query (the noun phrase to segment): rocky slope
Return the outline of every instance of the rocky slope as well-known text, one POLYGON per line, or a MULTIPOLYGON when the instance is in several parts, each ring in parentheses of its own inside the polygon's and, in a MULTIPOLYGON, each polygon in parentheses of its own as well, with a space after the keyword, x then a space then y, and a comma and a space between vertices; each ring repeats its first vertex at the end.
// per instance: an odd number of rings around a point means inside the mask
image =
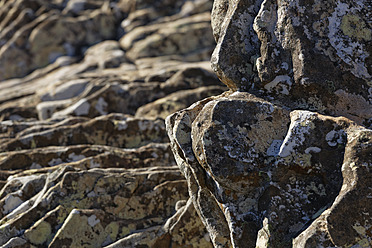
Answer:
POLYGON ((219 77, 231 90, 220 95, 207 98, 168 117, 166 123, 176 161, 188 183, 190 196, 199 215, 206 226, 215 247, 372 247, 372 142, 371 25, 371 12, 372 6, 370 1, 317 1, 291 1, 215 0, 212 13, 212 28, 217 44, 212 56, 212 67, 219 77))
POLYGON ((371 174, 372 162, 371 4, 368 0, 309 1, 230 0, 180 0, 174 1, 118 0, 114 1, 98 0, 0 0, 0 247, 302 247, 372 247, 372 178, 371 174), (218 78, 229 87, 230 91, 219 83, 218 78))
POLYGON ((211 0, 150 1, 140 0, 120 0, 116 1, 96 0, 45 1, 41 0, 0 0, 0 247, 212 247, 209 235, 197 214, 188 193, 187 182, 176 165, 165 129, 164 119, 168 115, 204 98, 220 94, 227 90, 210 68, 210 57, 215 45, 210 22, 211 0))

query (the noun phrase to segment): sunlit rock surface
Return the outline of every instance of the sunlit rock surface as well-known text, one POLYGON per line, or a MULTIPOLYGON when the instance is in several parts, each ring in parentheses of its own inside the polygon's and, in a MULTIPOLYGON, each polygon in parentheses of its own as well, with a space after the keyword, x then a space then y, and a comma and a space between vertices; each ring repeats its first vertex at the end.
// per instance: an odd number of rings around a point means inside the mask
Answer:
POLYGON ((372 187, 372 128, 371 42, 371 3, 367 1, 287 1, 215 0, 212 12, 213 34, 217 43, 211 59, 212 67, 220 79, 230 88, 229 92, 200 100, 187 108, 167 117, 166 124, 176 161, 188 183, 189 193, 196 209, 207 229, 214 247, 372 247, 372 187))
POLYGON ((174 1, 90 1, 0 0, 0 247, 213 247, 211 240, 189 197, 187 182, 176 165, 165 129, 165 117, 204 98, 223 93, 227 89, 211 70, 209 60, 215 45, 210 22, 211 11, 213 2, 208 0, 174 1))

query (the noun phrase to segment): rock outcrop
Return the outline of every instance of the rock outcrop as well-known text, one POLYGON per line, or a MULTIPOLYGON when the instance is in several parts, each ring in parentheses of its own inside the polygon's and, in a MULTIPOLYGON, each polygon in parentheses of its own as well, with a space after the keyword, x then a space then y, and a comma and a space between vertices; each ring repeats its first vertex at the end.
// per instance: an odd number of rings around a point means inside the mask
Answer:
POLYGON ((372 247, 372 231, 371 170, 372 166, 371 3, 365 0, 310 1, 194 0, 161 1, 129 0, 51 0, 0 0, 0 247, 9 247, 297 247, 372 247), (230 91, 220 83, 219 79, 229 87, 230 91))
POLYGON ((166 116, 204 98, 223 93, 227 89, 210 69, 210 56, 215 46, 210 21, 212 2, 208 0, 148 1, 86 1, 0 0, 0 247, 213 247, 210 238, 189 197, 187 182, 176 165, 165 128, 164 120, 166 116))
POLYGON ((372 188, 372 137, 371 32, 370 12, 372 7, 370 1, 259 1, 241 0, 235 1, 215 0, 212 13, 212 28, 217 44, 212 56, 212 67, 218 76, 231 90, 218 96, 210 97, 195 103, 191 106, 168 117, 166 123, 176 161, 188 183, 189 193, 197 212, 206 226, 215 247, 372 247, 372 188))

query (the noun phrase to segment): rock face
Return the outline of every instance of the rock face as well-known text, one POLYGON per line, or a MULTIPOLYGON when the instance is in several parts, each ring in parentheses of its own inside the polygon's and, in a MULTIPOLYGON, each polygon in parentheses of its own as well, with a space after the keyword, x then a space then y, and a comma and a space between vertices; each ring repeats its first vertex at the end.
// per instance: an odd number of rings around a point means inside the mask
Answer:
POLYGON ((369 1, 300 1, 258 1, 242 0, 230 3, 226 0, 215 1, 212 16, 212 23, 214 30, 214 35, 218 43, 212 57, 212 65, 215 71, 224 83, 234 90, 248 91, 265 99, 296 109, 306 109, 332 115, 347 117, 359 123, 367 126, 371 125, 372 112, 371 99, 371 47, 372 33, 370 25, 370 15, 371 5, 369 1))
POLYGON ((187 182, 176 165, 165 128, 164 117, 204 98, 223 93, 227 89, 210 69, 210 56, 215 46, 210 21, 212 2, 208 0, 174 1, 82 1, 0 0, 0 247, 213 247, 212 242, 189 196, 187 182))
POLYGON ((215 0, 212 13, 212 28, 217 44, 212 56, 212 66, 217 75, 231 90, 220 95, 207 98, 197 102, 191 106, 166 118, 167 129, 176 161, 187 181, 191 198, 197 211, 208 231, 214 247, 372 247, 372 190, 369 186, 372 182, 372 126, 371 44, 370 1, 239 1, 215 0))

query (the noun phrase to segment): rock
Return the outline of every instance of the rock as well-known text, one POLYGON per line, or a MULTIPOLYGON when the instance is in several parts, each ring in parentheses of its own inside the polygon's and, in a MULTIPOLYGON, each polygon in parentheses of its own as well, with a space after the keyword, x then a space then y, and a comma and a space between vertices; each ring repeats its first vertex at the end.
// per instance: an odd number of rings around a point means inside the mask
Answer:
MULTIPOLYGON (((203 13, 180 19, 174 22, 157 24, 140 27, 133 30, 127 35, 126 35, 119 41, 124 50, 128 50, 127 55, 130 59, 134 60, 145 57, 164 56, 176 54, 183 56, 190 54, 203 52, 207 49, 211 52, 215 44, 211 35, 211 31, 209 22, 210 18, 210 13, 203 13)), ((199 58, 197 60, 204 60, 208 58, 199 58)))
POLYGON ((356 244, 356 245, 368 247, 372 243, 371 230, 369 223, 369 217, 365 217, 371 212, 371 200, 369 196, 371 192, 369 187, 364 186, 370 184, 371 179, 369 170, 371 163, 372 136, 371 130, 365 129, 356 129, 349 133, 347 145, 345 149, 345 159, 342 168, 342 173, 344 180, 339 194, 329 210, 323 212, 319 218, 311 224, 311 226, 297 237, 292 243, 297 247, 309 247, 316 243, 325 246, 330 244, 342 247, 356 244))
POLYGON ((165 119, 168 115, 187 107, 193 103, 200 100, 213 95, 217 95, 223 92, 226 88, 219 86, 211 86, 207 87, 202 87, 195 89, 178 91, 165 97, 145 105, 138 108, 135 116, 137 117, 150 118, 148 119, 161 117, 165 119))
POLYGON ((184 201, 180 201, 177 203, 183 202, 184 206, 180 207, 174 215, 163 225, 141 233, 133 234, 110 245, 106 248, 131 247, 141 245, 155 247, 169 247, 167 246, 176 247, 213 247, 209 240, 209 236, 202 227, 203 225, 197 215, 190 199, 185 205, 184 201))
POLYGON ((277 4, 269 1, 254 1, 242 0, 234 4, 228 4, 226 0, 215 1, 212 16, 212 26, 214 30, 214 35, 218 43, 212 57, 212 65, 220 79, 232 89, 248 91, 265 99, 274 101, 293 109, 307 109, 330 115, 345 116, 361 124, 369 126, 372 115, 371 96, 371 73, 368 65, 371 40, 371 30, 367 28, 368 22, 366 14, 370 6, 366 1, 361 1, 359 5, 354 5, 352 1, 341 2, 323 1, 308 2, 294 1, 284 1, 277 4))
MULTIPOLYGON (((4 218, 0 240, 3 244, 14 235, 20 235, 22 231, 27 230, 24 234, 28 241, 35 245, 48 244, 52 246, 65 245, 72 241, 74 245, 83 242, 101 242, 99 246, 110 243, 117 238, 125 236, 135 230, 162 223, 163 219, 171 216, 173 212, 172 205, 181 199, 187 198, 187 190, 182 191, 184 184, 176 167, 165 167, 148 171, 141 169, 126 172, 124 168, 115 170, 109 169, 80 171, 71 167, 62 165, 55 171, 48 176, 43 190, 36 194, 32 201, 27 201, 22 206, 15 209, 4 218), (74 216, 82 206, 86 209, 102 208, 103 212, 95 211, 97 217, 74 216), (98 236, 91 226, 100 223, 96 228, 107 230, 98 236), (20 211, 24 212, 18 217, 15 223, 10 217, 20 211), (68 225, 75 225, 80 222, 78 229, 74 228, 74 233, 68 225), (91 232, 91 235, 76 235, 80 232, 91 232), (42 215, 44 217, 34 224, 42 215)), ((14 205, 7 205, 15 207, 22 202, 13 200, 14 205)), ((25 176, 23 181, 27 182, 25 176)), ((86 210, 87 214, 92 212, 86 210)))
POLYGON ((166 125, 175 159, 188 184, 190 197, 200 218, 207 228, 214 247, 372 247, 370 186, 372 161, 371 144, 371 90, 369 70, 370 31, 367 27, 369 5, 365 0, 358 3, 334 1, 283 1, 279 2, 239 0, 235 2, 222 0, 214 2, 212 13, 213 34, 217 42, 211 61, 213 69, 221 80, 232 91, 203 99, 184 109, 167 117, 166 125))
POLYGON ((64 145, 89 144, 108 145, 118 147, 134 148, 153 142, 163 142, 167 141, 167 135, 164 133, 165 127, 163 120, 154 120, 138 119, 117 114, 112 114, 106 116, 100 117, 81 123, 76 124, 50 128, 39 132, 30 133, 12 140, 0 146, 0 151, 11 151, 19 149, 28 149, 51 146, 64 145))
MULTIPOLYGON (((99 9, 94 9, 80 18, 68 16, 64 12, 60 13, 52 10, 31 21, 21 29, 1 47, 0 52, 1 63, 5 65, 0 72, 0 80, 27 75, 31 71, 45 66, 54 61, 59 57, 65 55, 73 56, 79 54, 75 47, 79 47, 89 46, 106 39, 115 38, 116 21, 112 12, 98 5, 99 9), (47 39, 51 34, 54 39, 47 39)), ((25 7, 21 3, 17 8, 21 9, 25 7)))
POLYGON ((0 247, 7 247, 188 247, 213 247, 209 235, 189 197, 187 182, 176 165, 165 128, 164 117, 205 97, 222 93, 225 89, 210 67, 209 59, 215 44, 210 26, 210 11, 213 1, 206 0, 148 1, 56 0, 45 2, 37 0, 0 0, 0 117, 0 247), (172 101, 175 105, 151 114, 144 110, 146 105, 164 106, 164 100, 172 101))
MULTIPOLYGON (((351 163, 362 168, 367 168, 370 161, 368 130, 361 127, 344 117, 334 118, 307 111, 292 111, 289 118, 288 111, 249 94, 235 92, 204 100, 185 110, 168 117, 167 121, 168 131, 177 163, 188 181, 194 203, 209 231, 215 246, 226 246, 230 242, 239 247, 253 246, 266 247, 269 243, 275 247, 290 246, 293 238, 303 231, 323 212, 332 211, 333 205, 343 196, 339 192, 347 189, 345 180, 352 182, 354 177, 345 175, 346 166, 351 163), (349 149, 351 140, 362 139, 365 144, 362 148, 349 149), (366 155, 348 157, 348 148, 353 155, 357 150, 366 155), (366 138, 356 138, 361 135, 366 138)), ((369 204, 363 201, 370 190, 361 183, 352 198, 360 200, 363 211, 370 212, 369 204)), ((370 242, 368 234, 360 237, 358 233, 350 239, 358 238, 358 242, 370 242)), ((343 225, 343 218, 334 217, 332 227, 343 225)), ((356 221, 368 221, 364 218, 357 220, 354 215, 350 220, 350 229, 355 225, 356 221)), ((342 243, 330 235, 333 245, 342 243)), ((344 237, 337 228, 334 236, 344 237)), ((341 245, 357 244, 348 242, 341 245)))
POLYGON ((175 73, 167 80, 161 86, 164 91, 171 93, 176 91, 196 88, 205 86, 209 86, 222 85, 218 79, 214 74, 209 71, 204 69, 201 67, 191 67, 189 68, 181 69, 175 73))

